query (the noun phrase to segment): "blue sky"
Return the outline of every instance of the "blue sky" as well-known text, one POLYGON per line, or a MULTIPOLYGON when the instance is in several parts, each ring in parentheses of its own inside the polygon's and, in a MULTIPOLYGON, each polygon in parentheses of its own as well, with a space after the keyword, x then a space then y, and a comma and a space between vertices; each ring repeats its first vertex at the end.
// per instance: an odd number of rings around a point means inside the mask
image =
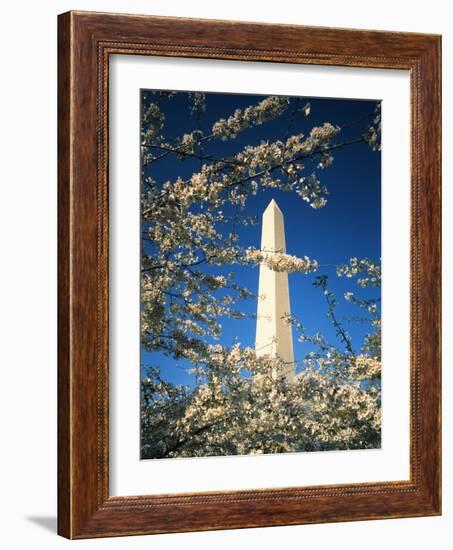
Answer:
MULTIPOLYGON (((261 234, 261 215, 271 199, 276 200, 285 217, 286 247, 289 254, 317 259, 321 267, 316 274, 289 274, 290 297, 292 314, 298 318, 310 333, 322 332, 329 341, 335 341, 335 332, 330 321, 326 316, 326 304, 323 294, 312 284, 316 275, 328 274, 330 287, 337 295, 339 304, 336 313, 339 318, 361 315, 363 311, 343 299, 343 293, 350 290, 365 298, 380 297, 376 289, 361 289, 350 279, 336 277, 334 266, 347 262, 350 257, 381 259, 381 155, 362 142, 334 151, 334 163, 329 167, 316 173, 322 184, 329 188, 328 204, 323 208, 315 210, 293 193, 274 190, 261 191, 249 200, 243 214, 260 217, 257 226, 240 227, 239 235, 241 244, 259 247, 261 234)), ((233 113, 235 109, 258 103, 266 96, 213 93, 206 94, 207 109, 198 120, 189 114, 187 93, 182 92, 172 99, 163 101, 161 107, 166 117, 164 135, 176 136, 199 127, 208 133, 214 122, 233 113)), ((342 126, 349 125, 341 132, 341 141, 361 135, 372 120, 376 102, 367 100, 313 98, 303 97, 302 102, 310 101, 311 113, 307 120, 300 116, 294 121, 292 132, 308 134, 311 128, 328 122, 342 126)), ((246 130, 227 142, 215 141, 204 151, 217 156, 232 154, 247 144, 257 145, 262 140, 284 139, 296 98, 292 98, 289 109, 277 119, 246 130)), ((243 320, 223 319, 221 343, 228 345, 238 341, 245 346, 254 346, 256 321, 249 316, 256 313, 256 299, 241 302, 241 309, 249 315, 243 320)), ((180 176, 187 177, 199 169, 199 161, 177 161, 172 155, 145 168, 145 173, 160 183, 180 176)), ((193 384, 192 377, 186 372, 187 364, 180 362, 176 365, 173 360, 163 355, 142 350, 142 363, 160 367, 163 376, 174 383, 193 384)), ((259 268, 234 266, 236 281, 257 294, 259 268)), ((354 322, 345 324, 355 346, 359 349, 368 326, 354 322)), ((300 361, 311 348, 308 344, 300 344, 294 336, 295 359, 300 361)), ((145 89, 141 94, 144 102, 156 100, 145 89)), ((222 273, 222 268, 210 268, 210 272, 222 273)), ((307 176, 313 168, 307 165, 307 176)))

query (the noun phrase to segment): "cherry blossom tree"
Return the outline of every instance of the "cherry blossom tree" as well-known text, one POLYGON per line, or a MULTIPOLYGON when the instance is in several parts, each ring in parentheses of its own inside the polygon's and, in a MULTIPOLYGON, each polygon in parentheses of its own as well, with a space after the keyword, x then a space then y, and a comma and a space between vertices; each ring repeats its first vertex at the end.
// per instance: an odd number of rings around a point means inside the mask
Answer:
POLYGON ((293 383, 278 375, 283 366, 279 357, 257 356, 253 349, 236 344, 230 347, 219 343, 222 333, 221 318, 240 319, 245 316, 240 303, 255 296, 235 280, 233 267, 266 265, 272 270, 306 274, 320 272, 315 258, 292 256, 281 251, 273 252, 242 246, 239 228, 257 222, 243 213, 248 200, 264 189, 276 189, 290 193, 313 210, 326 206, 329 190, 320 180, 322 171, 331 165, 337 152, 357 142, 380 150, 380 117, 379 104, 372 120, 354 139, 342 140, 342 128, 328 122, 311 128, 307 135, 292 132, 296 118, 310 119, 311 103, 272 95, 245 108, 226 114, 204 132, 200 122, 207 108, 204 93, 187 93, 187 108, 193 118, 193 129, 172 137, 166 130, 166 113, 177 92, 148 92, 142 106, 142 205, 141 343, 144 350, 161 353, 176 364, 180 360, 190 363, 195 383, 193 387, 169 383, 158 366, 143 365, 146 373, 141 382, 141 424, 142 458, 153 458, 374 448, 380 445, 380 318, 377 298, 363 298, 364 289, 380 286, 380 261, 352 258, 337 268, 337 276, 350 278, 357 286, 342 297, 362 311, 358 319, 370 327, 362 344, 356 350, 342 320, 336 314, 337 300, 325 275, 317 275, 314 284, 326 298, 326 313, 335 328, 336 342, 328 342, 322 334, 308 334, 299 318, 287 317, 300 341, 308 343, 313 350, 296 362, 297 376, 293 383), (250 127, 263 126, 290 110, 288 128, 280 139, 234 149, 235 138, 250 127), (191 166, 164 182, 151 178, 152 166, 171 160, 174 165, 191 166), (213 154, 208 145, 228 143, 228 154, 213 154))

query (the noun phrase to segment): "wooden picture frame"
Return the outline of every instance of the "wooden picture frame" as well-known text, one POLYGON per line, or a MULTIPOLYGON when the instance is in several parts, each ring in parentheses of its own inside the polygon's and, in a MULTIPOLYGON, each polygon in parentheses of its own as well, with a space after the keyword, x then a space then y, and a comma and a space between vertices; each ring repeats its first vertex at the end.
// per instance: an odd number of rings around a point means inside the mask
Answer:
POLYGON ((440 323, 441 299, 441 70, 441 38, 436 35, 324 28, 81 12, 70 12, 59 16, 58 189, 59 274, 58 351, 58 533, 68 538, 81 538, 388 518, 439 515, 441 511, 441 383, 440 373, 441 339, 440 323), (108 443, 109 439, 108 244, 108 108, 109 58, 110 54, 207 58, 410 70, 411 104, 411 331, 410 387, 411 419, 410 481, 359 484, 126 497, 109 497, 108 443))

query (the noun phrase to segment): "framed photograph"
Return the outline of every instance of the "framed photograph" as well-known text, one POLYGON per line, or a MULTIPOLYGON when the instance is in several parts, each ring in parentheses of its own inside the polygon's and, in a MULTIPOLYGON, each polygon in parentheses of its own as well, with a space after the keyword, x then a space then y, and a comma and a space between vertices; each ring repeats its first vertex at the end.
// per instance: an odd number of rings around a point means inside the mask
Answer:
POLYGON ((441 129, 440 37, 433 35, 80 12, 59 15, 59 351, 59 404, 58 531, 67 538, 80 538, 436 515, 441 513, 440 243, 441 129))

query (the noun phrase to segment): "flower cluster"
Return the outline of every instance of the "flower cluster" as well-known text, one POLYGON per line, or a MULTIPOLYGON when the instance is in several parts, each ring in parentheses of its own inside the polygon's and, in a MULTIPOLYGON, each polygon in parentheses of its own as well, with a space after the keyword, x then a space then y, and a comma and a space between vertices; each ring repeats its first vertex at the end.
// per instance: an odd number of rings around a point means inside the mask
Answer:
POLYGON ((238 108, 231 116, 226 119, 221 119, 213 125, 212 132, 214 136, 225 140, 235 138, 238 133, 254 125, 259 125, 265 122, 281 115, 286 109, 289 103, 289 98, 282 96, 270 96, 260 102, 255 106, 250 106, 243 110, 238 108))
POLYGON ((349 260, 349 264, 342 265, 337 268, 337 276, 344 276, 351 278, 361 274, 365 276, 360 278, 356 281, 362 288, 367 287, 380 286, 381 282, 381 268, 380 264, 367 258, 359 259, 354 257, 349 260))
POLYGON ((210 366, 199 365, 193 369, 201 383, 193 390, 163 382, 156 371, 151 370, 142 383, 142 458, 252 454, 370 448, 378 447, 380 443, 380 394, 375 387, 364 388, 360 382, 370 373, 377 374, 372 362, 363 358, 358 359, 356 370, 348 383, 332 369, 323 371, 308 366, 292 383, 281 377, 275 377, 274 373, 283 367, 280 360, 269 356, 257 356, 254 350, 236 345, 228 349, 218 345, 211 347, 210 366))
POLYGON ((149 140, 156 136, 162 129, 164 124, 165 118, 164 114, 156 103, 150 103, 147 107, 143 114, 143 119, 146 124, 146 131, 143 135, 143 139, 149 140))
POLYGON ((375 116, 373 120, 373 124, 369 126, 363 137, 364 141, 371 147, 373 151, 381 151, 381 102, 378 102, 375 111, 375 116))
POLYGON ((326 197, 328 193, 326 186, 321 186, 320 182, 314 173, 308 176, 300 178, 295 192, 314 209, 318 209, 324 207, 327 203, 326 197))
POLYGON ((348 374, 351 379, 360 380, 380 380, 381 376, 381 360, 377 357, 373 357, 363 354, 361 354, 351 359, 351 363, 348 374))
POLYGON ((315 271, 318 269, 318 264, 316 260, 311 260, 306 256, 301 258, 281 252, 276 251, 256 250, 249 247, 246 251, 245 256, 246 261, 252 263, 260 263, 266 266, 273 271, 290 273, 291 272, 296 272, 307 273, 315 271))
POLYGON ((325 122, 322 127, 314 127, 311 131, 309 136, 311 140, 317 144, 329 141, 340 132, 340 128, 329 123, 325 122))
POLYGON ((190 105, 190 112, 193 114, 200 114, 206 111, 205 93, 201 92, 189 92, 188 97, 190 105))

